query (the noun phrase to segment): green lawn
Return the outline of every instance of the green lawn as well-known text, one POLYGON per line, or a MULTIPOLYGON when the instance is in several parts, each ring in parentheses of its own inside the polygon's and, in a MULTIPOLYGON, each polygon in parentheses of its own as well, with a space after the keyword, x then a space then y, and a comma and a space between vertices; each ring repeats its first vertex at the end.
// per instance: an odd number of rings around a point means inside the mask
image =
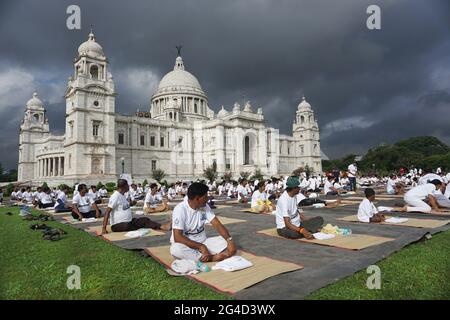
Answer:
POLYGON ((44 222, 48 225, 60 227, 68 232, 64 239, 54 242, 42 240, 42 232, 38 230, 34 231, 28 227, 36 221, 24 221, 18 215, 18 208, 4 208, 0 209, 0 245, 1 249, 0 270, 0 299, 227 299, 228 297, 186 278, 169 276, 161 265, 150 258, 141 257, 138 253, 121 249, 106 242, 96 238, 83 231, 54 222, 44 222), (78 265, 81 270, 81 290, 67 290, 66 282, 70 274, 65 273, 69 265, 78 265), (6 215, 7 210, 13 212, 13 216, 6 215))
POLYGON ((381 261, 377 264, 381 271, 381 290, 369 290, 366 285, 367 279, 370 275, 363 270, 351 276, 312 293, 307 299, 321 300, 328 299, 428 299, 436 300, 441 299, 450 299, 450 230, 445 232, 434 235, 431 240, 423 241, 409 246, 381 261))
MULTIPOLYGON (((167 275, 163 267, 152 259, 141 257, 137 253, 121 249, 74 228, 54 222, 46 222, 47 225, 60 227, 69 232, 63 240, 53 242, 41 240, 41 231, 34 231, 28 228, 34 221, 24 221, 18 215, 18 208, 4 208, 0 209, 0 246, 2 255, 0 261, 0 299, 229 299, 229 297, 183 277, 172 277, 167 275), (69 265, 78 265, 81 269, 81 290, 67 290, 66 282, 69 275, 66 271, 69 265), (14 216, 6 216, 7 211, 13 212, 14 216)), ((365 270, 315 292, 306 299, 450 299, 450 230, 436 235, 430 240, 408 246, 377 264, 381 270, 381 290, 369 290, 366 286, 367 275, 365 270)))

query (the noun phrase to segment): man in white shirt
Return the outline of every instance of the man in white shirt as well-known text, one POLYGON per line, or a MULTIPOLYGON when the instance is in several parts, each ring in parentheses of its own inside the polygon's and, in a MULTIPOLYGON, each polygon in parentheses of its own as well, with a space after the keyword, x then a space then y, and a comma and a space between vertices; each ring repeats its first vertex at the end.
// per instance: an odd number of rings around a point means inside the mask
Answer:
POLYGON ((54 208, 56 213, 65 212, 71 212, 72 210, 71 206, 67 204, 67 195, 65 195, 69 192, 69 188, 67 185, 63 185, 65 186, 62 186, 61 190, 58 194, 56 202, 54 206, 54 208))
POLYGON ((39 208, 47 208, 52 207, 54 206, 54 202, 52 197, 51 194, 51 189, 48 187, 44 187, 42 192, 40 198, 38 205, 39 208))
POLYGON ((161 212, 169 210, 169 207, 166 199, 163 199, 162 195, 158 192, 158 186, 155 182, 150 185, 150 190, 147 194, 144 201, 144 206, 143 208, 145 213, 152 213, 161 212))
POLYGON ((366 199, 362 200, 359 206, 358 211, 358 221, 368 223, 373 222, 377 223, 386 221, 383 214, 379 213, 377 209, 373 203, 375 200, 375 191, 371 188, 366 188, 364 192, 365 192, 366 199))
POLYGON ((97 204, 101 204, 102 202, 101 198, 97 190, 97 187, 95 185, 91 185, 91 187, 88 192, 87 195, 92 198, 95 203, 97 204))
POLYGON ((246 203, 249 201, 248 192, 247 188, 246 187, 247 180, 246 179, 242 179, 237 189, 238 199, 239 202, 242 203, 246 203))
POLYGON ((89 196, 87 194, 88 190, 86 184, 78 184, 78 193, 73 197, 72 202, 72 216, 73 218, 81 221, 84 218, 98 218, 101 216, 101 212, 94 200, 89 196))
POLYGON ((233 256, 236 252, 236 248, 233 240, 228 231, 214 214, 207 204, 208 198, 208 187, 204 184, 196 182, 191 184, 188 189, 187 195, 182 202, 175 207, 173 212, 171 244, 170 251, 171 255, 177 259, 184 259, 204 262, 215 261, 220 261, 233 256), (207 238, 205 230, 205 225, 208 221, 221 236, 207 238))
POLYGON ((440 180, 435 179, 428 183, 413 188, 407 192, 404 196, 404 200, 407 204, 407 212, 420 212, 427 213, 431 212, 432 208, 437 211, 441 211, 435 198, 433 195, 435 191, 440 189, 442 184, 440 180), (430 205, 423 201, 428 198, 430 205))
POLYGON ((315 217, 308 219, 300 211, 297 206, 297 196, 300 191, 300 180, 296 177, 293 176, 288 178, 286 184, 287 188, 279 198, 276 207, 276 222, 277 232, 280 236, 292 239, 296 239, 304 237, 308 239, 314 239, 313 233, 316 233, 322 226, 324 221, 322 217, 315 217))
POLYGON ((162 224, 152 221, 150 218, 146 217, 133 218, 129 202, 125 195, 125 194, 129 189, 128 181, 124 179, 119 179, 117 183, 117 189, 110 198, 108 204, 103 221, 102 234, 106 234, 109 218, 111 218, 111 230, 114 232, 124 232, 137 230, 143 228, 147 228, 156 230, 169 231, 171 230, 171 222, 169 222, 162 224))
POLYGON ((352 191, 356 191, 356 182, 357 168, 356 163, 353 163, 348 166, 348 176, 350 184, 350 190, 352 191))
POLYGON ((22 200, 27 203, 31 204, 33 201, 33 194, 31 190, 31 187, 27 187, 25 191, 22 195, 22 200))

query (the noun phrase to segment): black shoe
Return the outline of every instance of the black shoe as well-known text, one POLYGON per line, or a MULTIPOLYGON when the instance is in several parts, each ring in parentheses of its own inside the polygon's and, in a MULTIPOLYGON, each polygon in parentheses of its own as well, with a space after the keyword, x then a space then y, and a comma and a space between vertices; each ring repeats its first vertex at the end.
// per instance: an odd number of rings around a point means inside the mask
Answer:
POLYGON ((49 227, 45 224, 33 224, 35 225, 31 225, 30 228, 33 230, 47 230, 51 227, 49 227))
POLYGON ((6 215, 11 216, 14 214, 10 212, 6 212, 6 215))

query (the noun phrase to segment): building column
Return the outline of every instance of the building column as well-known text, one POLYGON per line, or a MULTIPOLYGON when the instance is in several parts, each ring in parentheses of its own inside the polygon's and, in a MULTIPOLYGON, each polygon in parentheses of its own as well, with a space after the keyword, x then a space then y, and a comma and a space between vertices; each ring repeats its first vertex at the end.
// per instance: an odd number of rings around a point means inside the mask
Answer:
POLYGON ((64 174, 64 157, 61 157, 61 163, 60 167, 61 165, 61 171, 60 169, 61 175, 62 177, 64 174))
POLYGON ((55 157, 55 176, 59 176, 59 157, 55 157))
POLYGON ((48 169, 48 159, 46 158, 44 159, 45 163, 45 172, 44 176, 47 177, 48 175, 49 170, 48 169))

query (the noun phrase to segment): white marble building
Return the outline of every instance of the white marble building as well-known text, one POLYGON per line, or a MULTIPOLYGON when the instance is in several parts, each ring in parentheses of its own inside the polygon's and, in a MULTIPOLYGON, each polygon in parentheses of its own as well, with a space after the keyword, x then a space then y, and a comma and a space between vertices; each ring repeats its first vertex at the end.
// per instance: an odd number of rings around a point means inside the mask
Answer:
POLYGON ((27 103, 24 117, 20 129, 18 181, 38 183, 45 181, 50 184, 84 182, 91 183, 115 181, 121 172, 131 173, 135 182, 150 179, 153 169, 162 169, 167 173, 167 180, 198 178, 203 174, 203 170, 215 161, 220 175, 230 170, 236 178, 241 171, 254 171, 257 167, 267 177, 290 173, 298 167, 308 165, 316 172, 321 172, 321 158, 319 128, 310 104, 303 98, 294 115, 292 136, 282 135, 278 129, 267 127, 262 107, 254 109, 248 101, 242 108, 237 102, 227 111, 223 106, 217 114, 211 109, 207 96, 196 77, 186 70, 182 57, 178 54, 173 69, 162 78, 156 91, 151 98, 149 112, 138 112, 134 115, 121 115, 116 112, 115 100, 116 92, 113 78, 108 69, 108 60, 91 31, 87 41, 80 45, 74 63, 73 75, 69 79, 65 93, 66 105, 65 134, 61 136, 51 134, 43 103, 35 93, 27 103))

